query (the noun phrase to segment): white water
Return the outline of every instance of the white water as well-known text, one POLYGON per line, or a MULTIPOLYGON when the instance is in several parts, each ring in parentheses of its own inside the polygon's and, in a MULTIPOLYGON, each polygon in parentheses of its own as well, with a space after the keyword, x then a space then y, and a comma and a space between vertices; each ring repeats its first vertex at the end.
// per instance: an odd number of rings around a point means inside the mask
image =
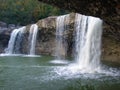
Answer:
POLYGON ((30 49, 29 50, 29 55, 35 55, 35 51, 36 41, 38 29, 38 26, 36 24, 32 24, 34 25, 31 25, 28 39, 29 39, 30 48, 29 46, 30 49))
POLYGON ((75 21, 75 29, 76 33, 75 34, 76 38, 75 36, 75 58, 77 62, 78 66, 81 70, 86 70, 84 71, 91 72, 96 71, 100 69, 100 63, 101 47, 101 43, 102 27, 102 20, 101 20, 98 18, 93 17, 89 16, 79 15, 81 14, 76 14, 75 21))
POLYGON ((55 54, 56 58, 54 59, 59 60, 65 59, 65 58, 67 51, 67 44, 65 40, 65 34, 64 36, 65 32, 66 28, 67 30, 67 26, 66 25, 69 20, 69 15, 65 15, 57 17, 56 22, 56 47, 55 54))
POLYGON ((8 45, 8 46, 5 50, 5 54, 10 54, 8 55, 12 54, 15 54, 21 51, 19 51, 20 46, 20 42, 21 36, 24 31, 26 28, 27 27, 21 27, 23 28, 16 29, 12 31, 8 45), (18 39, 19 39, 19 40, 18 41, 18 39))

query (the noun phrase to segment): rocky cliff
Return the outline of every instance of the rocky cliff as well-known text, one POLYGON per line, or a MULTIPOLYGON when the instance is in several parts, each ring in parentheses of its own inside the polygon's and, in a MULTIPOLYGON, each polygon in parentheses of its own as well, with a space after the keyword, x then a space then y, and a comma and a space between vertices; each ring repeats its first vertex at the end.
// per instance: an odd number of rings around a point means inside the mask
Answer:
MULTIPOLYGON (((54 16, 50 17, 40 20, 36 23, 38 25, 39 29, 37 37, 36 52, 36 54, 50 55, 54 56, 55 54, 55 45, 56 39, 55 41, 56 35, 56 20, 57 16, 54 16)), ((108 26, 104 21, 103 26, 103 30, 102 47, 102 60, 107 61, 116 62, 120 64, 120 46, 119 48, 120 44, 119 39, 117 38, 119 35, 115 37, 113 34, 115 33, 113 32, 109 33, 110 26, 109 28, 108 26)), ((74 43, 74 36, 75 38, 74 33, 75 13, 71 13, 70 16, 70 21, 65 23, 68 28, 65 28, 68 30, 65 30, 64 35, 67 42, 68 49, 67 50, 67 56, 73 56, 72 51, 72 50, 74 43)), ((3 51, 6 46, 7 46, 11 31, 12 30, 6 30, 8 31, 1 32, 0 35, 0 42, 1 52, 5 52, 3 51)), ((27 41, 28 37, 30 28, 31 25, 27 25, 26 28, 26 32, 24 33, 24 37, 22 45, 22 49, 21 52, 23 53, 27 53, 29 47, 28 46, 28 39, 27 41)))
POLYGON ((97 17, 101 18, 104 22, 103 33, 103 44, 102 55, 103 60, 106 60, 116 62, 116 61, 120 63, 120 29, 119 31, 120 27, 120 0, 38 0, 38 1, 52 5, 63 9, 79 13, 86 15, 94 16, 97 17))
POLYGON ((118 40, 120 41, 120 29, 119 31, 120 27, 120 1, 118 0, 38 0, 38 1, 52 5, 53 5, 60 8, 67 10, 69 10, 71 12, 76 12, 84 15, 88 15, 98 17, 102 19, 105 23, 107 28, 106 29, 106 33, 104 33, 111 37, 113 37, 118 40))
MULTIPOLYGON (((37 23, 39 27, 38 37, 37 48, 36 47, 37 54, 43 54, 54 55, 55 49, 55 39, 56 23, 56 16, 52 16, 54 17, 49 17, 42 20, 39 20, 37 23)), ((119 36, 120 36, 119 32, 120 33, 118 29, 112 29, 111 31, 111 27, 109 27, 104 21, 103 25, 103 29, 102 44, 102 60, 107 61, 120 63, 120 41, 119 36), (117 30, 117 34, 116 32, 117 30)), ((66 39, 68 46, 68 50, 67 52, 70 57, 72 54, 72 48, 74 44, 74 37, 75 37, 73 33, 74 31, 74 25, 75 13, 71 13, 70 15, 70 19, 69 23, 65 23, 67 24, 69 28, 66 28, 69 30, 65 30, 68 32, 65 32, 66 39)))

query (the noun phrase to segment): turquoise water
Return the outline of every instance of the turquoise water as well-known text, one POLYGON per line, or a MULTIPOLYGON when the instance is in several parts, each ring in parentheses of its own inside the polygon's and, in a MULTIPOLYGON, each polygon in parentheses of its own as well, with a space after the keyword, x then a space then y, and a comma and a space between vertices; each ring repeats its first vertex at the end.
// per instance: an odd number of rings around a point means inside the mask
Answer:
POLYGON ((0 90, 120 90, 120 68, 111 68, 107 66, 105 66, 105 69, 99 73, 98 72, 94 73, 83 73, 79 70, 74 68, 73 64, 72 66, 71 64, 75 61, 70 61, 54 62, 53 59, 55 58, 48 56, 34 57, 16 56, 2 56, 4 57, 0 57, 0 90))

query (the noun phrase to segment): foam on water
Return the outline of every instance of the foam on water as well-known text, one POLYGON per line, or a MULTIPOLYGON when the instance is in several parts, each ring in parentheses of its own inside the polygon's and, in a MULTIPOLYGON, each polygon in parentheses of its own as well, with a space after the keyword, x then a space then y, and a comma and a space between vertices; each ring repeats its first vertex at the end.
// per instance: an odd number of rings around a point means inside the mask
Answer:
POLYGON ((67 64, 71 63, 67 60, 53 60, 51 61, 50 62, 50 63, 57 64, 67 64))
POLYGON ((0 55, 1 57, 10 56, 22 56, 24 54, 7 54, 3 53, 1 54, 0 55))
POLYGON ((22 55, 22 57, 42 57, 39 55, 22 55))

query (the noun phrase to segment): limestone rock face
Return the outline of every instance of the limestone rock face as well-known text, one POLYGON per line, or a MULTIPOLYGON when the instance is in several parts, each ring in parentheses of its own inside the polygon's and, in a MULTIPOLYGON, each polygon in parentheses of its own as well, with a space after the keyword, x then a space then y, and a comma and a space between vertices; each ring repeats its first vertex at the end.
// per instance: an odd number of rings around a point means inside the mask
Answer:
MULTIPOLYGON (((36 54, 43 54, 50 55, 54 56, 55 55, 56 41, 56 20, 57 16, 51 16, 53 17, 49 17, 38 21, 37 24, 39 28, 37 40, 36 50, 36 54)), ((73 14, 70 14, 70 21, 65 23, 69 28, 65 28, 68 30, 65 30, 64 35, 66 39, 68 46, 69 51, 67 51, 69 55, 70 53, 70 56, 72 51, 72 47, 71 45, 73 41, 72 38, 73 40, 73 35, 74 19, 75 13, 71 13, 73 14)))
MULTIPOLYGON (((53 17, 49 17, 42 20, 39 20, 37 23, 39 27, 37 46, 36 47, 37 54, 41 54, 54 55, 55 53, 55 39, 56 35, 55 37, 56 29, 56 19, 57 17, 55 16, 53 17)), ((103 26, 102 47, 102 57, 101 57, 103 61, 105 61, 116 62, 120 64, 120 36, 119 38, 120 34, 120 33, 118 29, 114 29, 111 27, 105 22, 104 21, 103 26)), ((70 15, 70 19, 69 23, 66 23, 68 26, 69 27, 67 31, 66 29, 67 32, 65 32, 66 40, 68 45, 68 49, 67 54, 69 56, 73 56, 72 54, 72 50, 74 43, 74 27, 75 13, 71 13, 70 15)))
MULTIPOLYGON (((36 54, 45 55, 50 55, 54 56, 55 55, 56 33, 56 20, 57 16, 54 16, 50 17, 40 20, 35 24, 37 24, 39 28, 37 38, 36 50, 36 54)), ((111 28, 105 21, 103 24, 103 30, 102 47, 102 60, 105 61, 115 62, 120 64, 120 41, 119 37, 120 35, 118 30, 116 29, 111 29, 111 28), (115 33, 118 32, 117 34, 115 33)), ((64 34, 67 44, 68 47, 67 52, 67 56, 71 56, 72 58, 73 54, 72 53, 75 40, 74 37, 75 37, 74 34, 75 13, 71 13, 69 22, 67 22, 65 23, 68 28, 65 28, 68 30, 65 30, 64 34)), ((10 38, 10 34, 12 30, 7 30, 6 32, 2 33, 0 33, 0 51, 3 52, 4 48, 7 46, 9 38, 10 38)), ((26 32, 25 30, 23 39, 22 48, 21 52, 25 54, 27 53, 29 48, 28 43, 28 37, 31 24, 26 26, 26 32)))
POLYGON ((107 61, 119 64, 120 66, 120 42, 114 38, 103 36, 103 38, 102 43, 103 41, 102 46, 102 59, 103 61, 107 61))
POLYGON ((103 31, 103 42, 102 59, 105 60, 115 62, 119 62, 120 64, 120 47, 119 49, 120 45, 120 0, 38 0, 38 1, 49 4, 55 6, 56 6, 62 9, 71 11, 79 13, 86 15, 94 16, 97 17, 101 18, 104 22, 103 31))

